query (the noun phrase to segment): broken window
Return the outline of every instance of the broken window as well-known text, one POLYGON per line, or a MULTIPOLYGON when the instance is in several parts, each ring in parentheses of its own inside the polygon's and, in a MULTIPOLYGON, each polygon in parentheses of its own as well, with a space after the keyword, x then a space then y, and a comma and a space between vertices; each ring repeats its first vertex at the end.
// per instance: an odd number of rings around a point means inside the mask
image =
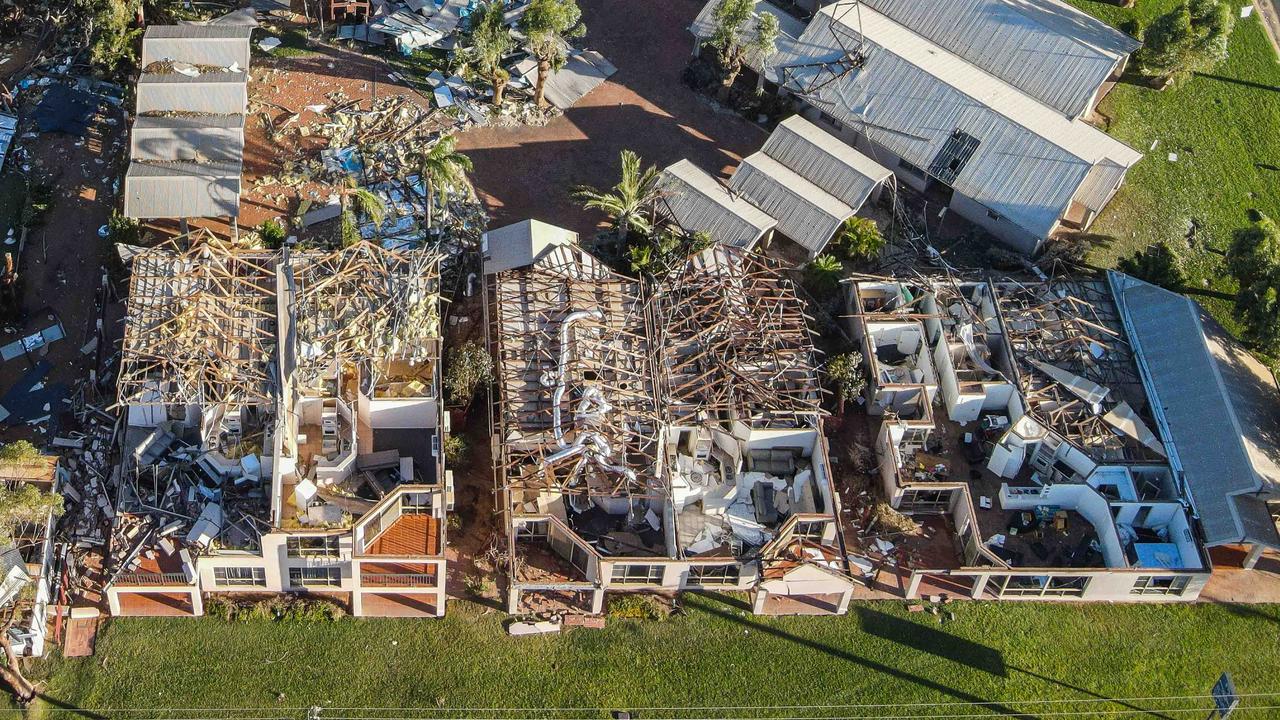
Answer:
POLYGON ((735 586, 739 583, 740 575, 740 568, 736 565, 720 565, 716 566, 691 566, 689 573, 687 584, 694 587, 735 586))
POLYGON ((341 582, 341 569, 337 567, 303 567, 303 568, 289 568, 289 578, 291 587, 300 588, 323 587, 338 587, 341 582))
POLYGON ((260 567, 213 567, 215 585, 219 587, 236 586, 266 587, 265 569, 260 567))
POLYGON ((432 498, 430 493, 407 493, 401 496, 400 507, 402 514, 430 514, 432 510, 432 498))
POLYGON ((947 139, 931 163, 929 173, 942 182, 949 184, 953 183, 973 155, 980 143, 978 139, 960 130, 956 129, 947 139))
POLYGON ((657 585, 662 583, 664 571, 664 565, 614 564, 612 571, 611 579, 613 583, 622 584, 647 585, 657 585))
POLYGON ((827 524, 826 521, 802 521, 797 522, 793 536, 798 539, 809 540, 820 543, 825 533, 827 524))
POLYGON ((328 536, 295 536, 287 538, 287 556, 293 558, 307 558, 322 557, 335 558, 339 556, 338 536, 330 535, 328 536))
POLYGON ((1186 576, 1139 576, 1130 591, 1131 595, 1150 595, 1181 596, 1186 589, 1190 579, 1186 576))

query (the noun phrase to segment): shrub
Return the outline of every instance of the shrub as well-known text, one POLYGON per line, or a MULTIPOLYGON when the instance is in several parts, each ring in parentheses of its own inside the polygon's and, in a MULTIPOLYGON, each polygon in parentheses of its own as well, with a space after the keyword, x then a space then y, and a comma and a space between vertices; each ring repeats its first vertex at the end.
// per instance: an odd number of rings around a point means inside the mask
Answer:
POLYGON ((108 237, 113 243, 136 244, 140 241, 140 231, 138 221, 114 212, 108 220, 108 237))
POLYGON ((278 249, 283 246, 286 236, 286 231, 279 223, 274 220, 266 220, 259 225, 256 229, 257 234, 263 246, 270 249, 278 249))
POLYGON ((491 580, 479 574, 471 574, 464 577, 464 586, 471 595, 479 597, 484 595, 489 591, 492 586, 491 580))
POLYGON ((635 593, 610 598, 608 605, 608 617, 619 619, 660 621, 666 619, 669 614, 668 607, 657 598, 651 595, 635 593))
POLYGON ((345 616, 345 611, 335 602, 320 598, 307 598, 290 595, 276 595, 254 601, 238 601, 226 598, 214 597, 205 601, 205 610, 207 615, 225 621, 242 621, 301 622, 312 623, 333 621, 345 616))
POLYGON ((459 466, 465 457, 467 448, 467 444, 464 438, 458 435, 451 435, 444 440, 443 448, 446 462, 452 466, 459 466))
POLYGON ((848 259, 872 258, 879 254, 885 243, 885 239, 874 220, 855 216, 848 219, 837 234, 834 244, 848 259))
POLYGON ((448 355, 443 383, 448 393, 448 400, 456 405, 469 406, 472 398, 481 385, 491 381, 493 374, 493 361, 486 349, 472 340, 448 355))
POLYGON ((0 446, 0 459, 6 462, 22 464, 35 462, 41 457, 41 453, 33 444, 26 440, 18 440, 0 446))

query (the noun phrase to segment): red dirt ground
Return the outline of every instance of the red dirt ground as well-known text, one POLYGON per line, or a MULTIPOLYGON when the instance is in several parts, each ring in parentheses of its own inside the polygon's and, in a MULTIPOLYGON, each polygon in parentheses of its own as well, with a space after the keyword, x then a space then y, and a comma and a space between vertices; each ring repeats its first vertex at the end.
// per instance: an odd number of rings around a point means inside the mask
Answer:
POLYGON ((663 167, 687 157, 708 172, 721 175, 763 144, 765 132, 735 113, 718 109, 679 80, 693 48, 693 36, 686 30, 702 5, 702 0, 648 0, 626 3, 624 12, 617 3, 606 0, 580 0, 588 33, 581 43, 599 52, 619 69, 615 75, 545 127, 472 129, 460 136, 459 148, 474 161, 473 183, 489 211, 495 227, 533 217, 569 228, 588 238, 602 217, 585 211, 569 196, 573 185, 584 184, 607 187, 617 183, 620 165, 618 154, 622 149, 634 149, 648 163, 663 167))

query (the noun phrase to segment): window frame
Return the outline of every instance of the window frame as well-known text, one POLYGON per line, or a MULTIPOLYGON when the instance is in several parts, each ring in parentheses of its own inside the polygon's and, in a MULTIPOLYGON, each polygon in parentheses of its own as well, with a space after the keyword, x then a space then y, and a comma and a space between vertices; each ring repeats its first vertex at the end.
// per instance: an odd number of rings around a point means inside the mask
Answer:
POLYGON ((661 564, 623 563, 616 563, 612 565, 610 576, 610 583, 616 585, 658 586, 662 584, 665 573, 665 566, 661 564))
POLYGON ((735 587, 741 583, 741 567, 736 564, 725 564, 723 565, 694 565, 690 566, 686 584, 691 587, 703 588, 708 587, 735 587))
POLYGON ((286 540, 286 557, 297 559, 310 558, 340 558, 341 549, 338 535, 290 535, 286 540), (320 547, 312 547, 304 546, 304 541, 319 542, 320 547))
POLYGON ((215 587, 266 587, 266 576, 264 567, 256 566, 214 566, 213 571, 214 583, 215 587), (241 573, 248 572, 249 578, 237 577, 233 578, 231 573, 241 573))
POLYGON ((1136 578, 1133 586, 1130 590, 1130 595, 1147 596, 1181 597, 1188 590, 1190 578, 1184 575, 1141 575, 1136 578), (1153 585, 1153 583, 1168 581, 1168 586, 1153 585))
POLYGON ((300 566, 288 568, 289 586, 294 589, 302 589, 340 587, 342 582, 342 569, 338 566, 319 566, 313 567, 300 566), (324 578, 320 579, 306 577, 306 573, 324 573, 324 578))

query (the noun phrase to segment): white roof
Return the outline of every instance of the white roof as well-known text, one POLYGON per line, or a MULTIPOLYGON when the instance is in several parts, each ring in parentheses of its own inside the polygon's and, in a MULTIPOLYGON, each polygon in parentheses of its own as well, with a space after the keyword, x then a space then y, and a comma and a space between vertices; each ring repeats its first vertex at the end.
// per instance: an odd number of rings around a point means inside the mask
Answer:
POLYGON ((958 191, 1006 217, 1011 222, 1040 237, 1048 236, 1095 165, 1108 160, 1113 167, 1128 168, 1141 158, 1141 154, 1086 123, 1072 119, 868 7, 834 16, 834 5, 822 9, 793 48, 779 51, 770 62, 770 75, 813 104, 913 164, 928 170, 957 130, 973 138, 978 143, 950 183, 958 191), (859 23, 865 40, 861 65, 843 73, 829 64, 848 59, 843 47, 857 47, 859 23))
POLYGON ((677 224, 688 231, 708 233, 716 242, 747 248, 753 247, 759 239, 777 224, 773 218, 746 200, 731 193, 726 185, 685 159, 664 169, 662 185, 665 194, 663 200, 677 224))
POLYGON ((510 225, 488 231, 481 237, 484 259, 484 274, 490 274, 527 266, 536 262, 554 248, 563 245, 578 245, 577 233, 534 219, 529 219, 510 225))

